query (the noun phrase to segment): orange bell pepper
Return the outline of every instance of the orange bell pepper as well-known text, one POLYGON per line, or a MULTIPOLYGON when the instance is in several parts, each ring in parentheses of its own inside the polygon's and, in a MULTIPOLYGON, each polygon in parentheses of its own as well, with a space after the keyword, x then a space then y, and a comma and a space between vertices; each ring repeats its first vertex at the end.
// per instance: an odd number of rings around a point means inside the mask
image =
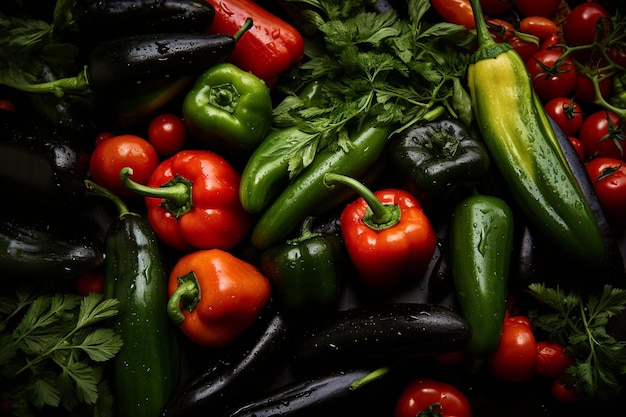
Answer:
POLYGON ((174 266, 169 276, 168 289, 169 298, 167 309, 171 319, 189 339, 200 345, 210 347, 222 347, 228 345, 257 319, 269 298, 271 289, 269 280, 254 266, 225 251, 218 249, 208 249, 190 253, 180 258, 174 266))

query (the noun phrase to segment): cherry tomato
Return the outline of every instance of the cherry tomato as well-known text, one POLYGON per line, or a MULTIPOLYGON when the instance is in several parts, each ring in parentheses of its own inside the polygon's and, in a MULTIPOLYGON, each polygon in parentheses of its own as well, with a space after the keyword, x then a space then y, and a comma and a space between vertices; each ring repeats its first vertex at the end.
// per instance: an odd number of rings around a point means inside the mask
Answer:
POLYGON ((93 271, 80 275, 76 282, 76 291, 79 295, 86 296, 92 293, 102 293, 103 291, 104 274, 100 271, 93 271))
POLYGON ((104 131, 97 135, 95 141, 94 140, 94 145, 97 147, 100 143, 107 139, 114 137, 116 135, 112 132, 108 131, 104 131))
POLYGON ((184 123, 180 117, 174 114, 167 113, 156 116, 151 121, 148 127, 148 140, 154 147, 158 154, 162 157, 168 157, 173 155, 183 149, 187 136, 186 129, 184 123))
POLYGON ((526 61, 526 66, 530 74, 535 91, 541 99, 545 101, 555 97, 568 96, 574 89, 576 82, 576 74, 577 74, 573 60, 568 57, 561 59, 563 52, 557 49, 547 49, 537 51, 532 57, 526 61))
POLYGON ((624 69, 626 69, 626 47, 619 45, 613 45, 608 48, 607 53, 608 56, 614 64, 621 66, 624 69))
POLYGON ((464 26, 468 29, 475 29, 475 23, 471 6, 469 0, 431 0, 431 4, 434 10, 447 22, 464 26))
POLYGON ((552 36, 552 35, 557 33, 557 27, 556 23, 549 18, 535 15, 523 18, 520 22, 520 31, 536 36, 542 42, 546 40, 552 36))
MULTIPOLYGON (((576 84, 574 90, 574 94, 581 102, 593 103, 596 99, 596 93, 593 80, 581 72, 578 72, 576 78, 576 84)), ((604 73, 600 73, 598 74, 589 74, 593 77, 597 77, 599 84, 599 89, 601 96, 607 99, 612 91, 612 77, 604 73)))
POLYGON ((580 160, 584 162, 586 157, 585 155, 584 146, 582 142, 577 138, 572 136, 568 136, 568 139, 574 148, 580 159, 580 160))
POLYGON ((496 351, 487 358, 488 367, 493 376, 502 381, 513 383, 521 383, 529 381, 534 375, 537 358, 537 349, 535 339, 531 327, 517 320, 513 317, 505 319, 502 332, 500 343, 496 351))
POLYGON ((15 111, 15 105, 13 102, 13 101, 6 99, 0 99, 0 109, 3 110, 11 111, 15 111))
POLYGON ((626 132, 624 123, 617 114, 607 110, 599 110, 586 117, 583 121, 578 135, 584 146, 586 157, 593 158, 603 156, 613 157, 619 159, 626 160, 624 149, 626 138, 626 132))
POLYGON ((509 22, 505 20, 496 18, 488 18, 486 22, 492 38, 498 43, 505 42, 514 36, 514 29, 513 25, 509 22))
POLYGON ((502 14, 510 10, 514 4, 514 0, 480 0, 481 8, 485 14, 489 15, 493 14, 495 15, 502 14))
POLYGON ((560 0, 516 0, 515 5, 516 7, 522 15, 528 17, 533 16, 537 16, 550 18, 555 14, 558 9, 560 4, 560 0))
POLYGON ((537 342, 537 352, 538 356, 535 371, 539 375, 547 377, 559 377, 565 369, 574 363, 573 359, 565 353, 565 348, 561 344, 544 340, 537 342))
POLYGON ((551 117, 553 121, 557 124, 566 135, 575 135, 579 130, 583 121, 583 114, 579 105, 572 99, 568 97, 555 97, 544 103, 544 109, 547 115, 551 117))
POLYGON ((515 35, 508 39, 507 43, 513 47, 518 53, 521 56, 522 60, 526 61, 539 51, 539 46, 533 42, 527 41, 516 35, 515 35))
POLYGON ((551 390, 552 395, 557 401, 565 403, 571 403, 578 402, 579 398, 574 387, 570 388, 567 387, 556 378, 552 385, 551 390))
POLYGON ((124 186, 119 177, 120 170, 125 167, 131 167, 133 171, 132 180, 145 185, 159 162, 158 154, 152 145, 146 140, 138 136, 125 134, 109 138, 101 142, 94 150, 90 158, 90 171, 93 181, 121 197, 139 196, 124 186))
POLYGON ((608 157, 596 157, 586 163, 585 167, 592 182, 600 203, 609 218, 615 223, 623 227, 626 226, 626 162, 620 159, 608 157))
POLYGON ((551 49, 553 48, 560 43, 561 43, 561 38, 558 32, 553 34, 552 35, 542 42, 539 48, 541 50, 547 49, 551 49))
POLYGON ((396 404, 394 417, 415 417, 423 411, 429 409, 433 404, 437 403, 440 405, 434 409, 447 417, 471 417, 472 414, 470 402, 464 393, 454 386, 445 382, 426 378, 418 378, 409 383, 401 394, 396 404))
POLYGON ((598 3, 590 2, 585 2, 573 8, 565 20, 563 27, 564 38, 568 45, 573 46, 588 45, 594 42, 594 38, 598 30, 598 40, 605 38, 610 29, 609 21, 610 15, 606 9, 598 3))

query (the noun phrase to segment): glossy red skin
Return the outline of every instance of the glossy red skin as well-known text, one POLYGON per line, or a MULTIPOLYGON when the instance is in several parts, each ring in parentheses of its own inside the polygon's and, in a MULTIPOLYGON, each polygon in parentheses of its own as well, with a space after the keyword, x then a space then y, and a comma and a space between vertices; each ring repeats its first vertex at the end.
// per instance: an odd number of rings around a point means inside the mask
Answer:
POLYGON ((533 54, 531 58, 526 61, 526 66, 531 77, 534 89, 541 100, 546 101, 555 97, 559 97, 568 96, 574 89, 576 82, 576 69, 573 60, 567 57, 560 61, 557 60, 562 56, 563 52, 556 49, 543 49, 533 54), (553 70, 556 72, 547 72, 553 70))
POLYGON ((131 180, 145 185, 159 163, 159 158, 154 147, 146 140, 136 135, 119 135, 104 139, 95 148, 90 157, 90 173, 94 182, 121 197, 139 197, 134 191, 128 189, 120 180, 119 173, 122 168, 131 167, 134 173, 130 176, 131 180))
POLYGON ((434 403, 438 403, 442 406, 439 410, 445 417, 472 417, 471 405, 466 395, 453 385, 444 382, 426 378, 420 378, 414 380, 408 384, 401 394, 396 403, 394 417, 415 417, 434 403))
POLYGON ((560 0, 516 0, 515 4, 517 9, 524 16, 528 17, 537 16, 549 18, 553 17, 558 9, 560 4, 560 0))
POLYGON ((514 35, 507 40, 507 43, 513 47, 518 53, 521 57, 523 61, 526 61, 539 51, 539 46, 533 43, 524 40, 518 36, 514 35))
POLYGON ((568 136, 568 139, 574 148, 580 160, 584 162, 586 158, 584 147, 583 143, 577 138, 572 136, 568 136))
POLYGON ((545 41, 553 35, 557 33, 557 26, 554 21, 546 17, 534 15, 525 18, 520 21, 520 31, 524 33, 530 34, 538 37, 541 42, 545 41))
POLYGON ((537 359, 537 350, 535 338, 531 328, 524 323, 512 318, 509 318, 504 321, 501 340, 497 350, 487 358, 488 367, 493 376, 499 380, 511 383, 523 383, 527 382, 534 376, 537 359))
MULTIPOLYGON (((564 38, 568 45, 573 46, 587 45, 592 43, 594 39, 596 28, 596 23, 598 19, 606 19, 611 17, 608 12, 602 5, 592 2, 585 2, 573 8, 569 14, 563 26, 564 38)), ((605 25, 599 35, 601 40, 608 32, 608 26, 605 25)))
POLYGON ((205 150, 184 150, 161 162, 148 181, 148 186, 158 188, 166 184, 177 175, 184 178, 192 183, 192 209, 177 218, 161 205, 163 198, 146 197, 146 202, 148 219, 155 232, 168 246, 183 251, 198 249, 217 249, 229 250, 241 242, 248 232, 252 223, 251 215, 244 210, 239 199, 240 174, 221 155, 205 150))
POLYGON ((557 377, 561 375, 565 369, 574 363, 573 359, 566 354, 564 346, 556 342, 544 341, 540 341, 536 344, 538 357, 535 369, 536 373, 542 376, 549 377, 557 377))
POLYGON ((617 147, 616 140, 621 146, 623 150, 626 146, 626 140, 623 139, 626 135, 626 130, 618 128, 620 124, 620 117, 616 114, 607 110, 600 110, 591 114, 584 119, 579 134, 579 138, 583 143, 585 151, 585 155, 589 158, 593 158, 601 156, 613 157, 619 159, 626 160, 626 154, 617 147))
POLYGON ((579 398, 576 392, 575 388, 567 388, 556 378, 551 387, 551 393, 553 397, 558 401, 564 403, 574 403, 579 401, 579 398))
MULTIPOLYGON (((574 94, 579 101, 584 102, 593 103, 596 99, 596 94, 592 80, 586 75, 578 71, 576 79, 576 82, 574 90, 574 94)), ((600 93, 603 98, 608 99, 612 91, 612 78, 605 73, 601 73, 593 76, 597 77, 600 81, 599 85, 600 89, 600 93)))
POLYGON ((544 103, 544 110, 562 130, 568 136, 576 134, 582 125, 583 121, 583 112, 578 103, 569 97, 555 97, 544 103))
POLYGON ((254 23, 252 28, 240 38, 234 50, 229 56, 228 60, 235 65, 252 73, 266 82, 271 87, 275 84, 279 75, 293 65, 301 62, 304 56, 304 44, 302 36, 297 29, 285 21, 274 15, 252 0, 207 0, 215 9, 214 21, 208 29, 208 33, 227 34, 233 35, 242 27, 247 18, 252 18, 254 23))
POLYGON ((469 0, 431 0, 431 5, 438 14, 447 22, 464 26, 468 29, 475 29, 475 23, 471 6, 469 0))
POLYGON ((168 157, 173 155, 183 149, 187 138, 186 126, 179 115, 168 113, 155 116, 148 125, 148 141, 152 143, 158 154, 162 157, 168 157))
POLYGON ((103 291, 104 273, 101 271, 92 271, 79 276, 76 282, 76 291, 79 295, 83 296, 87 296, 91 293, 97 293, 101 294, 103 291))
POLYGON ((597 157, 586 163, 585 167, 590 178, 602 207, 611 221, 622 227, 626 227, 626 162, 620 159, 605 157, 597 157))
POLYGON ((408 192, 398 189, 377 190, 374 194, 383 204, 390 205, 397 204, 401 211, 401 220, 396 224, 381 230, 375 230, 362 221, 369 206, 363 198, 359 198, 345 207, 340 218, 340 225, 343 238, 350 257, 357 270, 362 281, 369 288, 384 291, 394 289, 403 279, 412 277, 417 278, 421 277, 430 262, 436 246, 436 236, 432 226, 416 198, 408 192))

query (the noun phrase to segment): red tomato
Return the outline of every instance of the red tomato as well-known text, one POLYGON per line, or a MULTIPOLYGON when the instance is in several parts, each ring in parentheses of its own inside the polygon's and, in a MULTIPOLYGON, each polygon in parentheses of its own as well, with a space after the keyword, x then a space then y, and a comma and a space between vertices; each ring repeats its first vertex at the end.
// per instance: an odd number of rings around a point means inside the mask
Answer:
POLYGON ((586 157, 585 155, 584 146, 582 142, 577 138, 572 136, 568 136, 568 139, 574 148, 580 159, 580 160, 584 162, 586 157))
POLYGON ((491 35, 494 40, 499 43, 507 41, 514 36, 514 29, 513 25, 509 22, 505 20, 496 18, 490 18, 486 19, 487 25, 491 35))
POLYGON ((626 160, 624 149, 626 134, 624 123, 617 114, 607 110, 600 110, 593 113, 585 118, 579 132, 579 137, 584 146, 586 157, 593 158, 603 156, 613 157, 619 159, 626 160))
POLYGON ((558 32, 553 34, 541 43, 539 49, 542 50, 546 49, 550 49, 561 43, 561 39, 559 34, 558 32))
POLYGON ((600 203, 609 218, 614 222, 622 227, 626 226, 626 166, 624 161, 620 159, 608 157, 596 157, 585 164, 587 172, 593 184, 600 203))
POLYGON ((13 102, 13 101, 6 99, 0 99, 0 109, 10 111, 15 111, 15 106, 13 102))
POLYGON ((180 117, 174 114, 160 114, 152 119, 148 127, 148 140, 154 147, 158 154, 162 157, 168 157, 173 155, 183 149, 187 136, 187 132, 184 123, 180 117))
POLYGON ((465 394, 453 385, 444 382, 426 378, 420 378, 413 381, 405 388, 396 404, 394 417, 415 417, 423 411, 426 410, 436 402, 441 406, 434 409, 447 417, 471 417, 472 413, 469 401, 465 394))
POLYGON ((626 47, 619 45, 615 45, 608 48, 607 53, 608 56, 614 64, 621 66, 622 68, 626 69, 626 47))
POLYGON ((532 16, 537 16, 550 18, 555 14, 558 9, 560 4, 560 0, 516 0, 515 5, 522 15, 527 17, 532 16))
POLYGON ((489 370, 497 379, 512 383, 521 383, 529 381, 534 374, 537 360, 537 349, 534 335, 530 327, 524 323, 512 317, 504 320, 500 343, 495 352, 488 357, 487 362, 489 370))
MULTIPOLYGON (((596 93, 593 80, 586 75, 578 71, 576 78, 576 84, 574 90, 574 95, 581 101, 592 103, 596 101, 596 93)), ((599 88, 601 96, 607 99, 612 91, 612 78, 605 73, 601 73, 599 74, 590 74, 591 77, 597 78, 599 84, 599 88)))
POLYGON ((583 114, 579 105, 572 99, 568 97, 554 97, 544 104, 544 109, 545 111, 561 129, 567 136, 572 135, 578 132, 583 122, 583 114))
POLYGON ((485 14, 490 15, 496 15, 504 13, 511 9, 514 3, 514 0, 480 0, 481 8, 485 14))
POLYGON ((568 96, 574 89, 576 82, 576 71, 574 61, 568 57, 561 59, 563 51, 555 49, 540 50, 534 54, 525 63, 531 77, 534 89, 540 98, 545 101, 555 97, 568 96))
POLYGON ((538 374, 547 377, 559 377, 565 369, 574 363, 573 359, 565 353, 565 347, 556 342, 542 341, 537 342, 537 352, 538 356, 535 371, 538 374))
POLYGON ((158 164, 159 160, 156 150, 147 140, 135 135, 119 135, 102 141, 93 151, 90 158, 90 172, 94 182, 121 197, 130 197, 139 195, 124 186, 119 177, 120 170, 125 167, 131 167, 133 171, 132 180, 145 185, 158 164))
POLYGON ((536 36, 542 42, 546 40, 552 36, 552 35, 557 33, 557 25, 550 18, 534 15, 521 19, 520 24, 520 31, 536 36))
POLYGON ((105 140, 111 138, 115 136, 115 135, 113 132, 105 131, 97 135, 96 140, 95 138, 94 144, 96 147, 105 140))
POLYGON ((475 23, 471 6, 469 0, 431 0, 431 4, 434 10, 447 22, 464 26, 468 29, 475 29, 475 23))
POLYGON ((589 2, 585 2, 573 8, 567 17, 563 26, 563 32, 565 40, 569 46, 573 46, 588 45, 592 43, 598 29, 598 39, 604 39, 609 32, 610 28, 610 15, 604 7, 597 3, 589 2))
POLYGON ((518 53, 521 57, 523 61, 529 60, 533 55, 539 51, 539 46, 532 42, 527 41, 523 39, 516 35, 515 35, 508 39, 508 44, 512 46, 518 53))
POLYGON ((86 296, 92 293, 102 293, 103 291, 104 274, 100 271, 92 271, 79 276, 76 282, 76 291, 79 295, 86 296))
POLYGON ((557 401, 565 403, 569 403, 578 402, 579 398, 574 387, 570 388, 567 387, 556 378, 552 385, 551 390, 552 395, 557 401))

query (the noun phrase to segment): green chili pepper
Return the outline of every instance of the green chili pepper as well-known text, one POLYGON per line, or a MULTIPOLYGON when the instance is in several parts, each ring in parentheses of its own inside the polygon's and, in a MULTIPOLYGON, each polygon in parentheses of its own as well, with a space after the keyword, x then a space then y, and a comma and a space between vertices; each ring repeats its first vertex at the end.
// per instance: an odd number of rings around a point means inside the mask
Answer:
POLYGON ((488 171, 490 162, 487 150, 469 131, 459 120, 447 118, 416 124, 391 141, 389 148, 392 165, 415 187, 417 192, 424 193, 430 197, 444 200, 457 193, 460 188, 472 188, 488 171))
POLYGON ((331 311, 341 292, 343 278, 345 253, 342 241, 338 235, 329 233, 316 233, 311 230, 314 217, 309 217, 303 222, 300 236, 287 242, 274 245, 261 253, 260 264, 261 269, 277 289, 283 302, 290 310, 301 313, 315 312, 316 316, 322 310, 331 311))
POLYGON ((457 297, 462 314, 472 326, 472 333, 467 350, 481 360, 497 349, 499 343, 506 310, 507 287, 509 264, 513 247, 514 224, 512 211, 504 200, 493 196, 473 195, 458 203, 452 217, 450 232, 450 259, 457 297))
POLYGON ((257 147, 269 130, 272 114, 272 104, 269 87, 260 78, 229 63, 221 63, 204 72, 197 80, 184 99, 182 111, 186 126, 191 136, 201 144, 219 147, 225 151, 235 153, 244 152, 249 153, 257 147))

